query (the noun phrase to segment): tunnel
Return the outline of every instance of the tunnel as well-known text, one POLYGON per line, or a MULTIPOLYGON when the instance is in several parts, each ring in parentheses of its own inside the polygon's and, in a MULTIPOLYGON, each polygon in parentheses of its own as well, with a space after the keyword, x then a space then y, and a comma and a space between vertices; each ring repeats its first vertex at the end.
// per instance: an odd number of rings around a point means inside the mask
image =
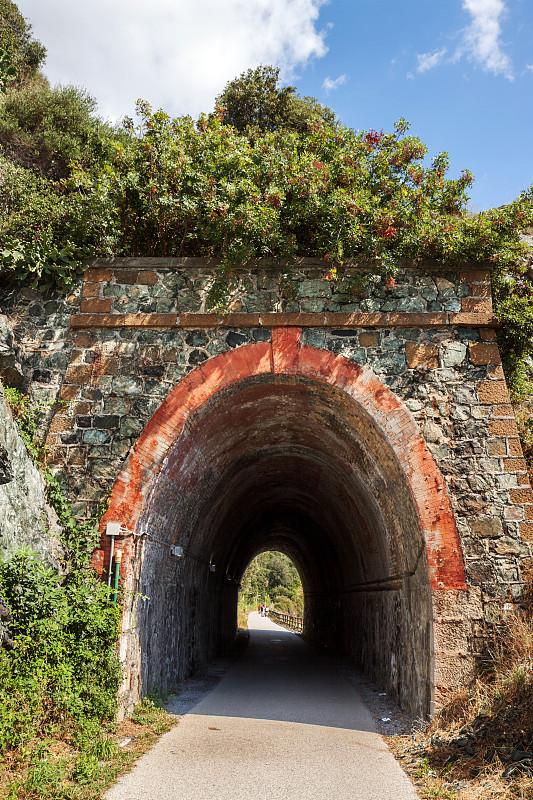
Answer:
MULTIPOLYGON (((239 583, 249 562, 263 550, 279 550, 291 558, 301 576, 305 602, 304 635, 312 645, 345 659, 362 670, 405 709, 418 716, 427 717, 432 707, 434 665, 432 592, 428 551, 419 506, 398 449, 364 405, 338 385, 294 372, 266 371, 229 382, 206 396, 175 430, 168 424, 164 434, 171 443, 151 480, 136 524, 134 602, 136 648, 139 654, 138 682, 143 693, 152 687, 167 691, 219 653, 235 637, 239 583)), ((152 439, 157 440, 157 421, 152 424, 152 439)))

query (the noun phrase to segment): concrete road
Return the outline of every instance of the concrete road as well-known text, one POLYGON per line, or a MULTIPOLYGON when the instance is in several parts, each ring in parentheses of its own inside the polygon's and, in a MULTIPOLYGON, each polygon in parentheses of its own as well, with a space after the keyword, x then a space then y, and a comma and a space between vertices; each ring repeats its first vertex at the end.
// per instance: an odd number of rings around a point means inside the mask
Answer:
POLYGON ((355 690, 326 657, 314 654, 298 635, 284 629, 254 612, 249 617, 250 643, 243 657, 230 668, 218 685, 182 718, 178 726, 164 736, 106 796, 107 800, 417 800, 417 793, 376 731, 370 713, 355 690))

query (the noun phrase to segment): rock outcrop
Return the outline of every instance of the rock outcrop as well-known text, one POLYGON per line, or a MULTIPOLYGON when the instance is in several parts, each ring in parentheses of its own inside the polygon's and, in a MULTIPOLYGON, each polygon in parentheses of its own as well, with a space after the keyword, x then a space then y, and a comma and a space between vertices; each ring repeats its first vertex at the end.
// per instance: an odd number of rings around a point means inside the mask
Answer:
POLYGON ((4 557, 23 547, 29 548, 40 555, 46 563, 57 565, 61 558, 61 548, 56 538, 59 527, 57 518, 52 508, 47 504, 43 479, 28 453, 19 431, 4 397, 0 383, 0 557, 4 557))
POLYGON ((12 331, 7 318, 5 315, 0 315, 0 379, 5 386, 20 388, 23 382, 23 372, 16 353, 12 331))

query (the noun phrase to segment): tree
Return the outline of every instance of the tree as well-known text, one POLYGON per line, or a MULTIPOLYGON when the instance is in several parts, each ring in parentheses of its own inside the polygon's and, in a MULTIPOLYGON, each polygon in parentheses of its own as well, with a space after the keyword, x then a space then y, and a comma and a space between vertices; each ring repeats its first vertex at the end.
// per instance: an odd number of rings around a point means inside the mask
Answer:
POLYGON ((299 607, 298 599, 301 595, 301 582, 298 572, 289 558, 280 552, 274 551, 268 551, 259 555, 250 563, 243 576, 241 583, 241 594, 246 604, 254 606, 256 602, 263 602, 270 603, 276 598, 285 598, 288 602, 287 607, 291 609, 299 607))
POLYGON ((260 66, 254 69, 250 69, 228 83, 223 91, 216 99, 216 107, 223 110, 225 124, 230 125, 254 141, 264 133, 291 130, 299 133, 306 131, 310 123, 320 121, 330 124, 335 124, 335 116, 332 110, 319 104, 315 97, 301 97, 292 86, 280 87, 279 68, 271 66, 260 66))
POLYGON ((32 27, 21 14, 16 4, 10 0, 0 0, 0 49, 6 53, 11 65, 16 70, 16 82, 21 83, 36 75, 46 56, 46 49, 42 43, 32 37, 32 27))

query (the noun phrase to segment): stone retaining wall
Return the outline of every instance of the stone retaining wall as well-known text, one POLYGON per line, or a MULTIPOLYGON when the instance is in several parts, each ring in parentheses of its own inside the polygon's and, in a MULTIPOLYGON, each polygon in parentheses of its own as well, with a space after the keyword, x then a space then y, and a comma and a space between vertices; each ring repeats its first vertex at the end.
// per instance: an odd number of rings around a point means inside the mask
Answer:
POLYGON ((11 320, 27 387, 36 395, 58 400, 46 434, 52 463, 59 472, 80 519, 91 517, 109 494, 122 465, 155 411, 178 383, 211 359, 253 343, 272 342, 274 331, 288 327, 301 329, 300 345, 341 356, 376 376, 403 404, 416 423, 445 482, 455 516, 465 566, 467 589, 461 596, 435 592, 434 601, 439 620, 434 648, 456 654, 461 670, 441 677, 441 685, 451 685, 469 672, 485 646, 488 626, 502 619, 524 597, 524 580, 533 574, 530 544, 533 540, 533 498, 501 366, 491 310, 489 271, 483 270, 439 270, 430 265, 402 269, 393 286, 352 266, 338 282, 323 279, 330 265, 310 260, 299 264, 290 283, 284 272, 259 263, 239 271, 227 312, 213 315, 205 305, 213 276, 213 264, 201 259, 125 259, 110 263, 96 263, 87 271, 81 286, 70 297, 45 299, 28 290, 4 300, 4 311, 11 320))
POLYGON ((37 396, 60 401, 47 433, 52 463, 61 471, 80 519, 90 517, 109 493, 120 466, 148 420, 172 388, 195 367, 214 356, 247 343, 270 340, 272 323, 304 326, 302 341, 370 367, 406 404, 414 416, 444 476, 454 504, 463 541, 468 573, 474 583, 484 584, 488 617, 497 614, 488 607, 521 598, 522 587, 519 565, 523 559, 529 571, 529 542, 533 540, 533 500, 499 357, 491 311, 489 273, 483 270, 406 269, 390 290, 379 276, 371 276, 366 297, 355 301, 344 293, 346 282, 366 273, 353 267, 338 283, 322 279, 329 265, 307 259, 294 274, 295 299, 283 299, 284 274, 260 266, 242 270, 233 299, 241 310, 218 316, 205 312, 205 298, 214 270, 205 259, 122 259, 111 265, 96 263, 85 275, 81 286, 70 298, 46 298, 29 290, 4 301, 4 309, 11 320, 28 387, 37 396), (164 314, 164 318, 147 319, 139 314, 164 314))

